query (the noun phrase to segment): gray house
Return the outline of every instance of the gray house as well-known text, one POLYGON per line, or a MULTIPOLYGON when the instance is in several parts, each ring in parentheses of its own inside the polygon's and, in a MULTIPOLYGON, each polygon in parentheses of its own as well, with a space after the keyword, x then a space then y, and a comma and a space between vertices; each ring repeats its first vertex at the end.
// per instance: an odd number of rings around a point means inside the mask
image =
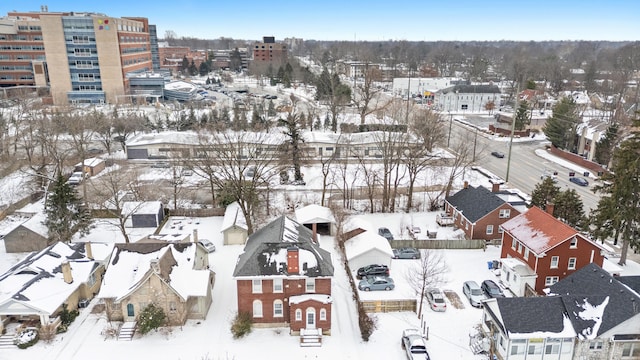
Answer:
POLYGON ((44 213, 36 213, 5 235, 4 240, 5 248, 7 253, 14 253, 38 251, 45 249, 48 245, 48 230, 44 223, 45 217, 44 213))

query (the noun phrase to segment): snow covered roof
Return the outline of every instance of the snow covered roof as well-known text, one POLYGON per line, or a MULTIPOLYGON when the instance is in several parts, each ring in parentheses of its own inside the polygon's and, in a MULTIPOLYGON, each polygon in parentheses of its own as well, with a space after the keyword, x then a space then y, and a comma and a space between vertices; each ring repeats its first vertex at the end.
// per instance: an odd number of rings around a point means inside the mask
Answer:
MULTIPOLYGON (((51 315, 58 309, 80 285, 88 280, 92 272, 96 270, 104 259, 93 260, 86 257, 85 243, 69 244, 58 242, 38 252, 31 253, 24 259, 12 267, 0 277, 0 315, 15 315, 17 310, 27 314, 36 314, 51 315), (65 282, 61 267, 64 261, 69 261, 73 281, 69 283, 65 282)), ((107 244, 92 244, 92 252, 94 256, 106 253, 106 249, 112 246, 107 244)))
POLYGON ((502 258, 500 260, 503 265, 511 269, 521 277, 526 277, 531 276, 536 277, 537 275, 528 265, 519 259, 515 258, 502 258))
POLYGON ((388 240, 374 232, 366 231, 347 240, 344 245, 347 260, 350 260, 373 249, 377 249, 387 254, 390 258, 394 255, 392 249, 388 240))
POLYGON ((37 212, 32 216, 21 224, 24 227, 46 238, 48 237, 48 229, 44 222, 46 219, 46 214, 43 212, 37 212))
MULTIPOLYGON (((178 80, 165 84, 165 89, 169 90, 178 91, 189 92, 197 90, 197 86, 189 82, 178 80)), ((182 61, 182 59, 179 60, 182 61)))
POLYGON ((369 222, 359 217, 352 216, 347 219, 343 225, 343 233, 347 233, 357 229, 361 229, 367 231, 374 231, 374 226, 369 222))
POLYGON ((249 230, 248 229, 245 218, 240 206, 237 202, 233 202, 227 206, 221 228, 220 232, 222 232, 234 226, 236 226, 245 230, 249 230))
POLYGON ((150 276, 155 275, 160 276, 168 287, 172 289, 185 300, 190 296, 203 296, 207 294, 208 281, 210 274, 209 270, 194 270, 196 256, 197 244, 193 243, 165 243, 152 242, 148 243, 141 243, 119 244, 114 248, 109 265, 103 279, 102 286, 98 298, 115 298, 118 302, 135 290, 150 276), (153 269, 156 262, 158 269, 153 269))
MULTIPOLYGON (((94 167, 104 162, 104 160, 100 158, 94 158, 89 158, 84 160, 84 166, 93 167, 94 167)), ((78 163, 74 166, 78 167, 82 165, 82 163, 78 163)))
POLYGON ((146 202, 138 201, 126 201, 122 203, 122 209, 121 213, 125 216, 136 214, 157 214, 160 210, 163 204, 159 201, 144 201, 146 202))
POLYGON ((303 225, 285 216, 281 216, 249 236, 243 252, 238 259, 234 272, 234 277, 243 276, 294 275, 298 275, 314 277, 333 275, 333 267, 330 253, 320 247, 312 241, 312 231, 303 225), (298 250, 299 268, 299 274, 289 274, 287 264, 287 253, 291 250, 298 250))
POLYGON ((502 224, 502 228, 516 239, 522 243, 536 254, 540 254, 579 234, 576 230, 539 208, 534 206, 526 212, 511 219, 502 224))
POLYGON ((325 304, 329 304, 333 301, 331 297, 332 296, 320 294, 301 294, 303 295, 290 296, 289 299, 289 304, 299 304, 309 300, 319 302, 325 304))
POLYGON ((311 204, 295 211, 297 221, 302 224, 325 223, 335 223, 335 219, 332 212, 329 208, 315 204, 311 204))

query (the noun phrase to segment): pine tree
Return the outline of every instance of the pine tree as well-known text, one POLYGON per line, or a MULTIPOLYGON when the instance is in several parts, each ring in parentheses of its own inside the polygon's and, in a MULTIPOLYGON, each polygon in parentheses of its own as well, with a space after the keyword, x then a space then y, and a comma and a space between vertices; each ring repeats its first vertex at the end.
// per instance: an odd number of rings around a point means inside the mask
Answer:
POLYGON ((556 185, 551 177, 545 177, 543 181, 535 186, 531 194, 531 205, 536 206, 546 211, 546 205, 553 202, 555 198, 560 192, 560 188, 556 185))
POLYGON ((578 115, 575 102, 570 98, 564 98, 553 107, 553 115, 547 120, 543 130, 546 135, 554 146, 561 149, 569 150, 569 151, 573 150, 576 130, 576 127, 578 123, 578 115))
POLYGON ((561 192, 556 195, 553 201, 554 203, 554 210, 553 215, 572 227, 579 230, 583 229, 586 223, 586 219, 583 208, 584 207, 581 199, 575 189, 570 189, 561 192))
MULTIPOLYGON (((640 132, 634 130, 631 137, 623 142, 614 154, 611 172, 603 175, 603 184, 595 187, 593 191, 603 193, 596 209, 591 214, 590 220, 592 227, 592 234, 598 239, 603 240, 613 237, 615 244, 619 238, 622 242, 621 249, 620 265, 626 265, 627 251, 631 248, 636 250, 640 249, 640 238, 637 233, 640 225, 640 175, 640 132)), ((640 125, 640 120, 636 119, 634 123, 635 129, 640 125)))
POLYGON ((45 208, 46 219, 44 223, 48 230, 48 240, 50 244, 58 241, 69 242, 74 234, 78 232, 82 235, 87 235, 92 228, 90 213, 77 194, 74 188, 68 184, 62 174, 58 174, 46 201, 45 208))
POLYGON ((530 122, 530 113, 528 104, 526 101, 522 101, 519 105, 518 109, 516 110, 515 119, 515 130, 523 130, 530 122))
POLYGON ((596 162, 603 165, 608 165, 611 159, 615 144, 617 143, 618 135, 618 123, 613 123, 608 127, 604 136, 597 143, 595 152, 594 157, 596 162))

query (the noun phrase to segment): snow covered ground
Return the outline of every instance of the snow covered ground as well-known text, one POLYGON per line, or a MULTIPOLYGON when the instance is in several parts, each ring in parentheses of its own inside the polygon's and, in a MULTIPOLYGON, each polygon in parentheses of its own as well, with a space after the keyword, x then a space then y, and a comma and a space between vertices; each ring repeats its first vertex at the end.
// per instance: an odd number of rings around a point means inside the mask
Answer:
MULTIPOLYGON (((81 315, 71 326, 67 333, 58 335, 52 343, 40 342, 26 350, 0 350, 0 359, 107 359, 130 358, 187 359, 248 359, 257 358, 314 359, 397 359, 405 358, 399 342, 402 329, 424 327, 428 332, 428 349, 433 359, 482 359, 482 356, 474 356, 468 348, 469 333, 481 318, 481 310, 469 306, 461 291, 462 283, 467 280, 495 279, 495 274, 488 269, 487 262, 499 258, 499 248, 490 245, 486 250, 447 250, 442 252, 449 271, 442 289, 455 291, 460 297, 465 308, 456 310, 449 302, 445 313, 438 313, 425 309, 424 325, 413 312, 375 314, 377 328, 368 342, 361 341, 356 311, 346 273, 341 266, 333 237, 323 236, 320 240, 321 246, 332 253, 334 265, 336 269, 332 287, 333 302, 332 321, 332 336, 324 336, 322 348, 299 347, 297 337, 289 336, 287 328, 256 329, 244 339, 234 340, 229 329, 235 313, 237 298, 232 273, 238 256, 244 247, 238 245, 223 246, 221 233, 222 217, 182 218, 183 232, 192 233, 196 228, 200 238, 209 238, 218 249, 209 255, 211 266, 217 275, 213 293, 213 303, 205 321, 190 321, 184 326, 149 334, 144 337, 135 336, 132 341, 119 341, 105 334, 110 326, 104 314, 91 314, 90 309, 99 301, 94 299, 88 309, 81 309, 81 315)), ((358 216, 377 226, 387 225, 394 232, 409 216, 416 222, 428 222, 433 213, 410 214, 367 214, 358 216)), ((392 260, 391 274, 400 284, 408 267, 417 260, 392 260)), ((4 247, 0 240, 0 272, 5 270, 24 256, 4 253, 4 247)), ((411 291, 405 286, 389 292, 379 292, 380 296, 412 296, 411 291)), ((99 229, 93 240, 109 241, 114 235, 106 235, 108 227, 99 229)), ((640 274, 640 265, 633 263, 625 268, 623 274, 640 274)), ((175 231, 170 220, 161 232, 175 231)))

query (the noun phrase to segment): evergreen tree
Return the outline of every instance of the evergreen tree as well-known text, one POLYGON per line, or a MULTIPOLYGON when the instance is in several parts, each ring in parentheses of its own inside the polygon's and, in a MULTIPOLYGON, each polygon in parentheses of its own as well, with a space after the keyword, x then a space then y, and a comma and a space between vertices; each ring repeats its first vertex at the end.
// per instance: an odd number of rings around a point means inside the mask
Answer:
POLYGON ((617 123, 612 123, 607 129, 605 134, 598 142, 596 146, 594 157, 595 161, 603 165, 608 165, 611 160, 612 155, 614 150, 614 147, 617 142, 619 129, 617 123))
POLYGON ((545 177, 542 182, 536 184, 531 194, 531 205, 536 206, 546 211, 546 205, 553 202, 555 198, 560 192, 560 188, 555 184, 554 180, 550 177, 545 177))
POLYGON ((139 316, 138 325, 138 330, 143 336, 152 330, 155 330, 162 326, 166 324, 167 317, 163 309, 160 307, 150 302, 141 312, 139 316))
POLYGON ((269 116, 274 116, 277 114, 275 108, 273 101, 269 100, 267 112, 268 117, 269 116))
MULTIPOLYGON (((612 171, 603 175, 603 183, 594 187, 594 191, 603 193, 596 209, 592 211, 590 219, 592 227, 592 234, 598 239, 603 241, 608 238, 613 237, 615 244, 620 238, 622 242, 621 249, 620 265, 625 265, 629 248, 640 250, 640 239, 638 232, 640 224, 640 173, 640 132, 634 130, 630 138, 621 143, 620 147, 614 153, 612 171)), ((640 122, 637 118, 634 122, 635 130, 640 126, 640 122)))
POLYGON ((208 74, 210 70, 209 66, 207 62, 203 61, 200 65, 198 71, 198 73, 201 75, 199 76, 204 76, 208 74))
POLYGON ((198 74, 198 69, 193 60, 192 60, 190 65, 188 71, 191 76, 194 76, 198 74))
POLYGON ((579 230, 583 229, 586 223, 586 218, 584 213, 582 200, 574 188, 560 192, 556 195, 553 201, 554 203, 554 210, 553 215, 572 227, 579 230))
POLYGON ((534 80, 530 79, 526 81, 526 89, 533 90, 535 90, 537 86, 534 80))
POLYGON ((526 101, 522 101, 519 105, 518 109, 516 110, 515 119, 515 130, 524 130, 527 125, 530 124, 530 112, 528 104, 526 101))
POLYGON ((44 223, 48 230, 48 240, 49 244, 59 241, 64 242, 69 242, 74 234, 78 232, 82 235, 88 234, 92 227, 89 209, 85 206, 73 187, 67 183, 66 179, 60 174, 58 174, 53 184, 52 190, 48 195, 45 208, 46 219, 44 223))
POLYGON ((294 180, 298 181, 303 180, 301 170, 301 165, 303 154, 302 144, 304 140, 301 133, 300 119, 299 114, 289 113, 286 119, 280 119, 280 125, 285 127, 284 134, 289 138, 284 144, 282 154, 285 154, 286 158, 290 158, 294 168, 294 180))
POLYGON ((189 61, 187 57, 185 55, 182 60, 181 68, 180 69, 183 74, 187 74, 189 67, 189 61))
POLYGON ((553 115, 547 120, 543 130, 546 135, 554 146, 561 149, 569 150, 569 151, 573 150, 575 140, 576 128, 578 121, 578 114, 575 102, 570 98, 565 97, 553 107, 553 115))

